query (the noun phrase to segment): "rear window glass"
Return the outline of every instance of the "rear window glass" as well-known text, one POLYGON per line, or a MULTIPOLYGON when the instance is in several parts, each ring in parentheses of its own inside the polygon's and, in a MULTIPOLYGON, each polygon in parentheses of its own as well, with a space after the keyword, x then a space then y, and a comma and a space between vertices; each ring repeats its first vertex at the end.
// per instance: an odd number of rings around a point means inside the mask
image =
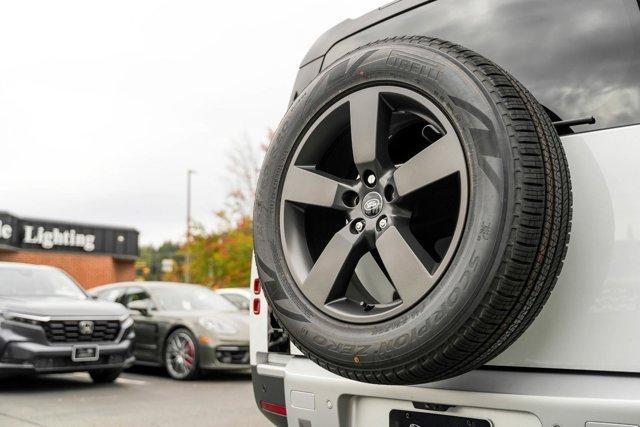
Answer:
POLYGON ((596 125, 575 126, 575 131, 585 131, 640 123, 640 6, 636 0, 438 0, 363 31, 335 45, 325 59, 325 66, 343 54, 363 44, 389 36, 406 35, 423 35, 439 37, 465 46, 491 59, 510 72, 526 86, 550 112, 553 120, 567 120, 591 116, 597 119, 596 125))

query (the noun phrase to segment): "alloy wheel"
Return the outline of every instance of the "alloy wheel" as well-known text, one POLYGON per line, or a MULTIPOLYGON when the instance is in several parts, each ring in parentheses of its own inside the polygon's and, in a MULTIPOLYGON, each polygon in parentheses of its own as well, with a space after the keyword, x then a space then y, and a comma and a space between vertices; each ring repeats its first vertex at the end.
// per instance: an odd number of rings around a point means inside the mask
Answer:
POLYGON ((195 368, 195 362, 196 352, 195 345, 191 337, 185 332, 178 332, 171 335, 167 342, 166 349, 166 367, 170 374, 175 378, 186 378, 192 373, 195 368))
POLYGON ((287 264, 300 291, 316 308, 335 318, 354 323, 371 323, 388 319, 408 310, 434 289, 451 261, 463 230, 468 200, 468 180, 467 163, 459 137, 446 115, 428 98, 409 89, 392 86, 373 86, 356 91, 335 102, 312 124, 299 143, 287 168, 280 198, 280 234, 287 264))

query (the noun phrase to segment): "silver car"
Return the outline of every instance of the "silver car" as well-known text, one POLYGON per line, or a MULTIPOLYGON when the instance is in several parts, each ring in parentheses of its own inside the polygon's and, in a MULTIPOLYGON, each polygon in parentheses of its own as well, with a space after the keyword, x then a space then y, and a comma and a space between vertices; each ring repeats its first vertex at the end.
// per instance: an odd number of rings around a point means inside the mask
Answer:
POLYGON ((134 327, 137 337, 134 348, 137 363, 147 365, 164 366, 171 377, 178 380, 195 379, 201 370, 241 370, 249 367, 249 336, 248 313, 237 309, 234 305, 215 292, 205 287, 197 285, 162 282, 126 282, 97 287, 88 292, 95 297, 120 303, 131 310, 134 321, 134 327))

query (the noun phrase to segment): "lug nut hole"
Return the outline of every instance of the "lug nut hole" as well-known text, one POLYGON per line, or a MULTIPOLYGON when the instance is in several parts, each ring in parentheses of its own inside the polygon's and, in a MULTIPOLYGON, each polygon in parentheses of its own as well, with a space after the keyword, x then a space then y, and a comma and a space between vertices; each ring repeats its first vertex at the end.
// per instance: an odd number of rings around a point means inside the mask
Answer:
POLYGON ((387 202, 390 202, 394 200, 396 196, 394 187, 390 184, 386 186, 384 190, 384 196, 387 202))
POLYGON ((345 205, 352 208, 356 206, 359 202, 359 197, 357 193, 353 191, 346 191, 342 196, 342 200, 345 205))

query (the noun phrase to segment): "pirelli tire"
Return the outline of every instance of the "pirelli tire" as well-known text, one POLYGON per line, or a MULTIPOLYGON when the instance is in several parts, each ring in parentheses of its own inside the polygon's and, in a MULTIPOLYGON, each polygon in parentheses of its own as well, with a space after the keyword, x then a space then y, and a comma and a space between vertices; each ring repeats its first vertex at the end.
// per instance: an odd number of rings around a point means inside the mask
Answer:
POLYGON ((451 42, 425 37, 402 37, 378 41, 355 50, 326 68, 295 100, 280 125, 267 152, 257 189, 254 217, 254 245, 258 272, 273 313, 296 346, 315 363, 341 376, 368 383, 413 384, 445 379, 481 366, 507 348, 530 325, 550 295, 562 267, 569 239, 572 201, 569 171, 561 142, 544 108, 513 76, 483 56, 451 42))

